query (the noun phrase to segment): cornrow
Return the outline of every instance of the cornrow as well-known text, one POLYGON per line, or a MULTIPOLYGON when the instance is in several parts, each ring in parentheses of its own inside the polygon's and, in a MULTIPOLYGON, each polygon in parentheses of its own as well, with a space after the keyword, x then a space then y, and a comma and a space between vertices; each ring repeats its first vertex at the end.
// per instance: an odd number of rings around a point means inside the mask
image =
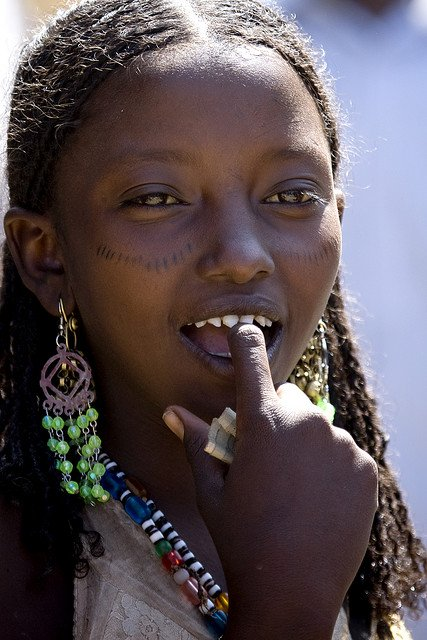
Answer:
MULTIPOLYGON (((299 75, 316 103, 330 147, 333 171, 336 179, 340 160, 337 109, 322 71, 316 70, 314 53, 294 23, 254 0, 188 0, 184 2, 169 0, 86 0, 63 12, 24 50, 12 97, 7 154, 10 203, 42 213, 53 203, 55 188, 55 167, 68 138, 79 125, 85 104, 96 88, 113 72, 130 65, 141 56, 203 37, 197 21, 205 27, 205 37, 228 44, 248 43, 269 48, 279 53, 299 75)), ((45 446, 34 434, 39 433, 38 380, 56 329, 55 321, 23 285, 9 252, 5 246, 3 261, 3 281, 0 314, 0 491, 22 504, 28 546, 46 553, 48 566, 58 563, 66 564, 66 568, 83 575, 89 566, 83 557, 81 534, 87 535, 93 555, 103 552, 96 532, 84 532, 78 504, 58 488, 50 456, 45 446)), ((380 479, 379 504, 367 553, 348 594, 351 627, 354 638, 368 637, 372 620, 376 621, 378 637, 382 640, 391 639, 390 620, 404 606, 415 615, 420 610, 425 596, 427 560, 424 548, 415 536, 394 477, 385 460, 385 438, 380 426, 375 403, 369 393, 346 317, 338 279, 326 309, 331 366, 330 384, 332 401, 337 408, 336 423, 350 432, 358 445, 377 461, 380 479)))

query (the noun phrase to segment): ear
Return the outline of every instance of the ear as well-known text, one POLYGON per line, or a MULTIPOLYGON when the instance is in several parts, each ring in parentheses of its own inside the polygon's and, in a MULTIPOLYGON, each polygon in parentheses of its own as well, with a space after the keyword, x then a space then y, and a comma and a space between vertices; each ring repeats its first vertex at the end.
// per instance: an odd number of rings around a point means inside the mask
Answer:
POLYGON ((344 193, 341 189, 337 188, 334 189, 336 203, 341 223, 342 222, 345 206, 345 197, 344 193))
POLYGON ((13 208, 7 212, 4 220, 5 232, 8 245, 21 278, 26 287, 33 292, 45 309, 53 315, 58 316, 58 306, 59 298, 62 297, 66 311, 69 312, 74 306, 74 301, 64 268, 64 263, 56 231, 49 217, 19 208, 13 208))

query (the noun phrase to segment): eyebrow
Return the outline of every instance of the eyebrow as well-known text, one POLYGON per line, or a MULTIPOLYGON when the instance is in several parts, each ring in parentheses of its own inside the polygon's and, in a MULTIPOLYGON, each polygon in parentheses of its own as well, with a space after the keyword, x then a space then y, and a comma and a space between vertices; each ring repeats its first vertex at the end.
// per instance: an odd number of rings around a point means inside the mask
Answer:
MULTIPOLYGON (((133 149, 125 148, 119 150, 112 158, 113 163, 121 163, 122 165, 130 163, 143 163, 158 162, 164 164, 178 164, 182 166, 192 166, 200 164, 201 159, 199 154, 177 149, 133 149)), ((308 146, 294 147, 290 148, 282 147, 275 149, 262 152, 257 156, 257 161, 264 163, 266 162, 283 161, 295 159, 309 159, 313 161, 317 164, 324 164, 324 162, 330 160, 330 156, 325 156, 319 148, 312 144, 308 146)))
POLYGON ((297 158, 306 159, 308 158, 318 163, 324 163, 325 160, 330 162, 330 154, 326 155, 315 145, 311 145, 305 147, 281 148, 261 154, 258 159, 261 161, 266 161, 287 160, 297 158))
POLYGON ((136 161, 139 162, 152 162, 154 161, 166 164, 173 163, 189 166, 197 162, 198 160, 196 155, 182 150, 164 149, 147 149, 135 151, 124 150, 123 153, 119 152, 114 156, 113 161, 130 162, 136 161))

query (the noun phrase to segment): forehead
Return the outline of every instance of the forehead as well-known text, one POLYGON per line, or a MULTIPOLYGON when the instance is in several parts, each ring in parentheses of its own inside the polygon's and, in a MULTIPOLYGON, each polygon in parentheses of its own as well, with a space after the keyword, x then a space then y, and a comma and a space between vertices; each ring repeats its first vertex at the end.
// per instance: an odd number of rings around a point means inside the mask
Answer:
POLYGON ((169 144, 173 147, 196 147, 207 151, 220 141, 224 149, 239 153, 255 152, 263 140, 286 139, 296 151, 311 149, 313 154, 320 154, 329 159, 330 153, 321 118, 314 101, 300 78, 292 68, 277 52, 260 46, 237 46, 225 50, 223 45, 212 43, 201 43, 168 48, 134 61, 132 65, 115 73, 96 90, 84 108, 81 125, 73 137, 72 152, 77 150, 83 157, 97 152, 103 158, 119 155, 123 149, 127 153, 137 147, 169 144))

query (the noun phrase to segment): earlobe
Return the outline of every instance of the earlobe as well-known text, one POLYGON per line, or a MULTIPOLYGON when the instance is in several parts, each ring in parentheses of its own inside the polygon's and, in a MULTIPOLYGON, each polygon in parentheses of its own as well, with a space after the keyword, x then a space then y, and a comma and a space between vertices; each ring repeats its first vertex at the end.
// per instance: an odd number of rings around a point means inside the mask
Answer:
POLYGON ((74 304, 71 300, 72 295, 69 289, 61 252, 56 232, 49 217, 19 208, 13 208, 6 214, 4 223, 7 242, 18 271, 25 286, 33 292, 47 311, 53 315, 58 315, 58 300, 61 295, 67 308, 74 304))
POLYGON ((341 189, 337 188, 335 188, 335 198, 339 215, 340 221, 342 222, 345 206, 345 197, 344 193, 341 189))

